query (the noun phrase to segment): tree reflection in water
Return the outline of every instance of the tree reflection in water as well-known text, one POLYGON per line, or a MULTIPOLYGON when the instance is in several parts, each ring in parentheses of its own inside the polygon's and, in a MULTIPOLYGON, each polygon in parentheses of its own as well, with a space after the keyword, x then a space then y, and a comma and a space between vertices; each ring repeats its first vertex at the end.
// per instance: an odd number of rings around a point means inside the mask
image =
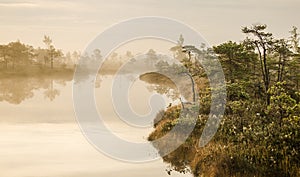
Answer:
POLYGON ((68 75, 59 76, 59 77, 51 75, 47 76, 33 76, 29 77, 23 76, 17 76, 6 78, 1 78, 0 81, 0 101, 3 102, 7 102, 11 104, 19 104, 24 101, 33 97, 34 96, 34 92, 38 90, 46 90, 42 93, 44 93, 45 98, 50 99, 48 100, 53 101, 58 95, 59 97, 60 91, 56 88, 56 84, 57 85, 65 86, 67 82, 72 80, 73 75, 71 74, 66 74, 68 75))

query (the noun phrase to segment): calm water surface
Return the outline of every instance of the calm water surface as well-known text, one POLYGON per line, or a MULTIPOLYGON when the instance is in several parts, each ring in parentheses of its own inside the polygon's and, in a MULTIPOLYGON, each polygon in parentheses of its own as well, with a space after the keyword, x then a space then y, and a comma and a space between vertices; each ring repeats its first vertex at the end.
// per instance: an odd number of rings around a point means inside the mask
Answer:
MULTIPOLYGON (((81 132, 76 120, 73 108, 72 95, 72 81, 64 81, 51 80, 39 87, 39 82, 32 80, 27 80, 25 86, 17 80, 13 82, 11 78, 10 81, 2 82, 0 87, 6 87, 8 91, 2 89, 1 93, 9 99, 1 99, 0 106, 0 176, 11 177, 91 177, 95 176, 100 177, 129 177, 156 176, 160 177, 169 176, 166 172, 167 165, 163 163, 161 159, 152 162, 140 164, 133 164, 121 162, 110 158, 100 153, 89 144, 81 132), (18 100, 13 99, 21 97, 24 99, 18 100), (14 87, 8 84, 14 83, 14 87), (23 87, 26 91, 18 87, 23 87)), ((131 141, 141 142, 146 141, 148 134, 154 129, 150 128, 134 128, 120 121, 114 111, 111 100, 108 96, 110 92, 111 77, 105 77, 101 79, 101 87, 96 89, 96 98, 98 106, 98 110, 105 119, 107 125, 115 133, 119 136, 131 141)), ((133 109, 140 114, 146 114, 150 109, 148 103, 148 99, 153 93, 148 90, 146 85, 141 81, 136 81, 129 93, 130 102, 133 109)), ((183 176, 187 177, 191 175, 175 173, 171 175, 175 177, 183 176)), ((167 105, 169 100, 165 97, 167 105)))

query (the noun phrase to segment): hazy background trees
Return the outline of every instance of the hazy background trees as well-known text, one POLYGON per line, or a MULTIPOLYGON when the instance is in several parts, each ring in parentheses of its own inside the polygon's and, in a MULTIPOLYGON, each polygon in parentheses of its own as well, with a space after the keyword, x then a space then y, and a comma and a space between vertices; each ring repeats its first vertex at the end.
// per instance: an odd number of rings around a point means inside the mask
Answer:
POLYGON ((65 55, 61 50, 54 47, 51 37, 45 35, 43 41, 45 44, 45 48, 40 48, 42 47, 35 48, 32 46, 25 44, 20 41, 11 42, 7 44, 0 44, 0 71, 12 72, 16 73, 27 72, 34 72, 39 69, 48 69, 46 68, 52 69, 57 68, 55 69, 68 68, 73 69, 77 63, 80 57, 80 52, 74 51, 73 53, 69 52, 65 55))

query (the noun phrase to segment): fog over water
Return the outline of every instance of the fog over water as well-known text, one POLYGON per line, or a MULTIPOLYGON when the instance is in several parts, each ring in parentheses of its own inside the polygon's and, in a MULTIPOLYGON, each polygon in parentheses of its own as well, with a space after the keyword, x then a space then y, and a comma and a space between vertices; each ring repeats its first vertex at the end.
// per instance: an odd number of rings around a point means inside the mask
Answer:
MULTIPOLYGON (((22 89, 11 93, 9 98, 10 102, 3 99, 0 103, 0 172, 0 176, 13 177, 58 177, 74 177, 99 176, 103 177, 116 176, 120 177, 149 176, 169 176, 165 170, 168 166, 160 160, 141 164, 134 164, 117 161, 106 156, 96 150, 84 137, 77 124, 74 112, 72 98, 72 81, 61 82, 53 79, 48 85, 30 90, 30 95, 21 101, 14 102, 12 95, 22 91, 22 89)), ((100 88, 96 88, 95 94, 98 106, 98 110, 105 119, 106 123, 114 133, 121 137, 130 141, 141 142, 146 141, 148 134, 154 129, 150 128, 135 128, 128 125, 118 119, 114 111, 111 101, 108 96, 110 92, 111 77, 105 77, 101 79, 100 88), (106 107, 99 107, 98 101, 106 107)), ((149 90, 144 82, 137 80, 131 88, 129 95, 131 106, 138 114, 144 114, 149 111, 148 98, 153 94, 149 90)), ((181 174, 174 172, 171 176, 190 176, 187 174, 181 174)), ((165 97, 167 105, 169 100, 165 97)))

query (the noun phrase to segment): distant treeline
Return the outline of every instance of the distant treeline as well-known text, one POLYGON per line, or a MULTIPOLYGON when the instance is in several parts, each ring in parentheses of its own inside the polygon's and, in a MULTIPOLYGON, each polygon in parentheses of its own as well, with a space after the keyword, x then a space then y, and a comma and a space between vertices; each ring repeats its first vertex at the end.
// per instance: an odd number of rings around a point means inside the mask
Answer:
POLYGON ((12 71, 17 72, 24 69, 29 69, 33 67, 42 69, 49 68, 53 69, 54 68, 73 68, 76 64, 80 57, 80 52, 75 51, 72 53, 69 52, 65 54, 60 50, 55 48, 50 37, 45 36, 43 41, 45 44, 45 48, 40 48, 42 47, 35 48, 32 46, 23 43, 19 41, 12 42, 5 44, 0 45, 0 69, 3 71, 12 71))
MULTIPOLYGON (((116 72, 120 67, 125 62, 134 57, 132 53, 128 51, 123 55, 113 52, 104 60, 102 55, 100 49, 96 49, 90 53, 77 51, 63 53, 61 49, 55 48, 52 41, 50 37, 45 35, 43 41, 46 47, 35 47, 25 44, 20 41, 11 42, 7 44, 0 44, 0 73, 13 74, 20 74, 25 73, 34 75, 38 72, 63 71, 66 69, 75 71, 74 70, 79 63, 83 67, 87 67, 85 70, 87 71, 94 68, 88 68, 100 65, 98 60, 105 61, 99 71, 102 74, 112 74, 116 72)), ((153 50, 149 50, 153 52, 153 50)), ((96 68, 97 70, 100 68, 96 68)))

